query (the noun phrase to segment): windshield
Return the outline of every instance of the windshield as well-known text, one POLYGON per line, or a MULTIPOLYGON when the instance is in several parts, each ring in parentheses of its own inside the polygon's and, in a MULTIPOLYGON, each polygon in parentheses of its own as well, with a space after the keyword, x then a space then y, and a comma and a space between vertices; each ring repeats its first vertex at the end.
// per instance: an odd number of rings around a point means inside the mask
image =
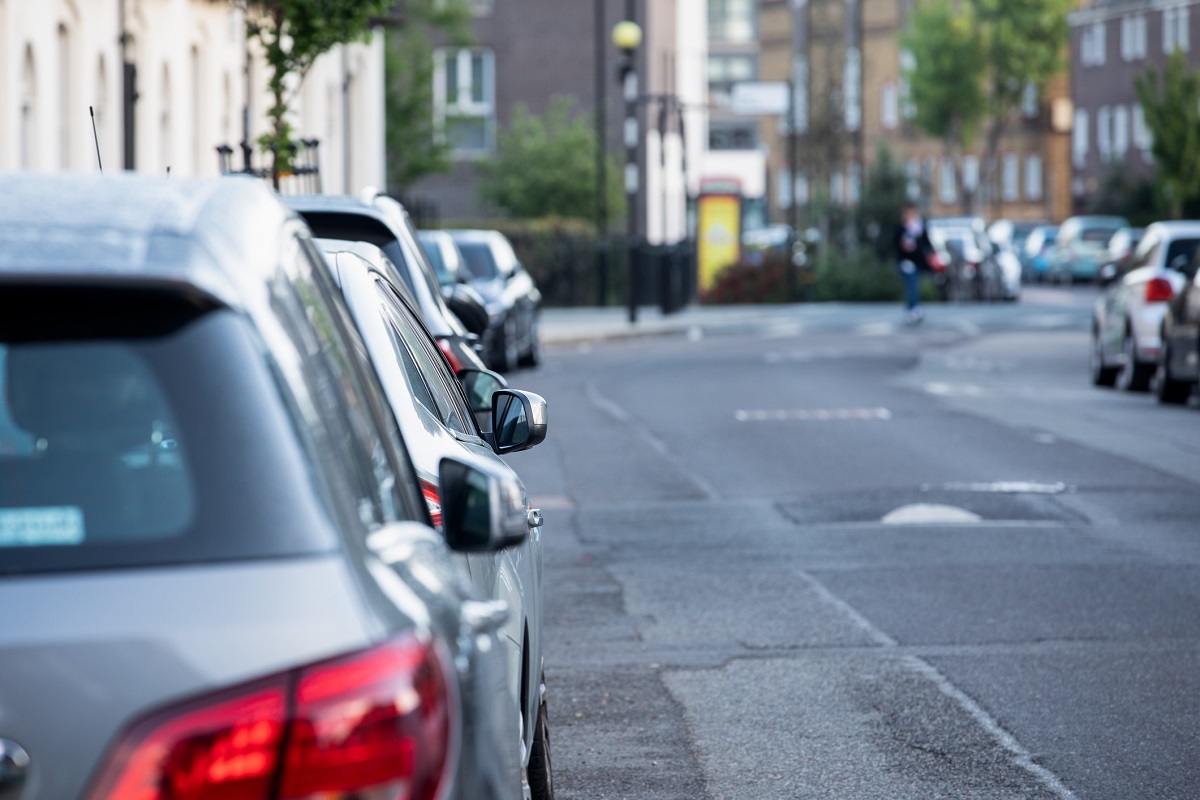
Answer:
POLYGON ((459 247, 463 254, 465 266, 475 280, 493 280, 499 277, 500 273, 490 247, 484 242, 475 242, 459 241, 459 247))
POLYGON ((449 286, 456 283, 455 277, 449 270, 443 257, 442 251, 436 240, 423 234, 419 234, 418 240, 434 271, 438 281, 443 286, 449 286))

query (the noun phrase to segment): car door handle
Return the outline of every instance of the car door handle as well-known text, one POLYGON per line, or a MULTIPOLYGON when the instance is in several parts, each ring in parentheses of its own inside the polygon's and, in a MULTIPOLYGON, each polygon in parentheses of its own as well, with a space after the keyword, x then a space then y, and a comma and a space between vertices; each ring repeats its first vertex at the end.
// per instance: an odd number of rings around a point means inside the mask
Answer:
POLYGON ((527 520, 530 528, 540 528, 543 524, 543 515, 541 509, 535 508, 529 508, 527 512, 527 520))

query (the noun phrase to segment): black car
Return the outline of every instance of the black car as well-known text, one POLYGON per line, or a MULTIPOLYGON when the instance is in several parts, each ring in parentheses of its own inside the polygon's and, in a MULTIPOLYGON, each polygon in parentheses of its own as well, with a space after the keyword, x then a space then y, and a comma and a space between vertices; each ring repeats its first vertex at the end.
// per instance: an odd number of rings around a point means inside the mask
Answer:
POLYGON ((521 366, 536 366, 542 360, 539 327, 541 296, 533 279, 521 264, 508 238, 496 230, 449 230, 462 253, 471 284, 486 301, 489 320, 489 327, 485 339, 486 360, 492 368, 502 372, 521 366))
POLYGON ((419 243, 408 213, 399 202, 387 196, 368 192, 362 197, 331 195, 309 195, 287 196, 283 198, 287 205, 301 215, 318 238, 367 242, 381 248, 398 270, 396 280, 406 285, 417 301, 423 320, 457 373, 465 369, 485 369, 479 334, 470 331, 446 303, 433 269, 419 243))

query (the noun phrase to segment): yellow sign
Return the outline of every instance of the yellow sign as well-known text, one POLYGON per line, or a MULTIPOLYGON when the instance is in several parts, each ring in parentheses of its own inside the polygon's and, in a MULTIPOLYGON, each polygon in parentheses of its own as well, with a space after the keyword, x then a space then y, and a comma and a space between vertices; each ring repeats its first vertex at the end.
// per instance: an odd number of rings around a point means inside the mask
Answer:
POLYGON ((719 271, 737 262, 740 257, 740 198, 734 195, 702 195, 698 202, 698 275, 699 291, 704 292, 711 288, 719 271))

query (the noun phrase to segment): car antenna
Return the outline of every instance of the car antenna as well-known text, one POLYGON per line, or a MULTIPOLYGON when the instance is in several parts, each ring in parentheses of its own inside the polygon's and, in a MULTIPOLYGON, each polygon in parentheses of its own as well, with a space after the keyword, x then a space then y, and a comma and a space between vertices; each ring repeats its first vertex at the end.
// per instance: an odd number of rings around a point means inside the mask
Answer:
POLYGON ((93 133, 96 150, 98 166, 101 174, 103 173, 103 169, 102 164, 96 124, 94 111, 93 107, 89 105, 89 112, 93 129, 93 133))

